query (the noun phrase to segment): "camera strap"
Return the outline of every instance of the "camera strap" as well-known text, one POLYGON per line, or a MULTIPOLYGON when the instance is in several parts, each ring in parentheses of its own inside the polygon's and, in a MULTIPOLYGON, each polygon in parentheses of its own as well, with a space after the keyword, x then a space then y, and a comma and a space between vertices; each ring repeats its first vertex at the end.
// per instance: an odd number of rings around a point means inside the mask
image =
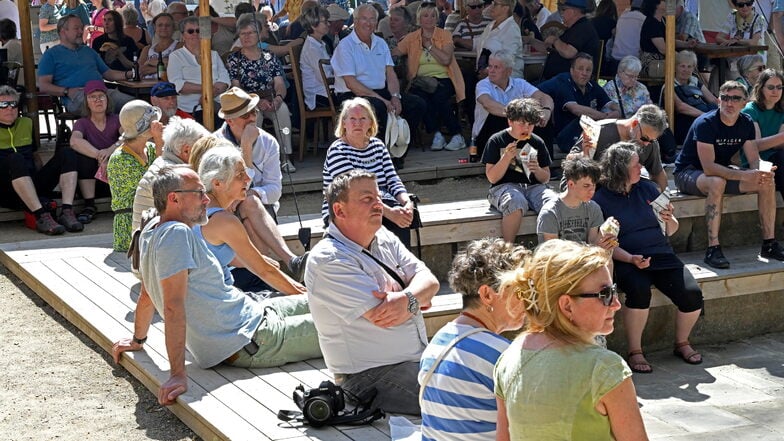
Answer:
MULTIPOLYGON (((366 255, 376 262, 380 266, 401 286, 401 289, 405 289, 407 285, 404 281, 403 278, 381 260, 374 256, 367 250, 363 248, 362 253, 366 255)), ((337 238, 328 233, 324 237, 340 242, 337 238)))

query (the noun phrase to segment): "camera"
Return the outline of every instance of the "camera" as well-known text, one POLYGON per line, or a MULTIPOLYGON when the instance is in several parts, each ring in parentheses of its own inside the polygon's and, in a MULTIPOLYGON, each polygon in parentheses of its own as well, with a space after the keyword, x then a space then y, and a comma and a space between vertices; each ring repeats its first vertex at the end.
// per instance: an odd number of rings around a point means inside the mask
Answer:
POLYGON ((293 393, 293 400, 302 412, 304 418, 312 427, 319 427, 329 423, 330 420, 338 415, 345 407, 345 399, 343 390, 341 388, 330 381, 323 381, 318 388, 306 390, 303 385, 297 386, 293 393))

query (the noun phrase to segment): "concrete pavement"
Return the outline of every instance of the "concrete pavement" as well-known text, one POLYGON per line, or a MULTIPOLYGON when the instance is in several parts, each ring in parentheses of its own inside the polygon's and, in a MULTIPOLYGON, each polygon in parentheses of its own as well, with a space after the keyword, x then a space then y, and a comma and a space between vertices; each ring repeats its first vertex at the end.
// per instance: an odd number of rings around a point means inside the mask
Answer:
POLYGON ((695 346, 703 355, 704 362, 700 365, 689 365, 667 352, 650 353, 647 358, 655 370, 652 374, 634 374, 633 378, 647 431, 651 440, 692 441, 784 440, 784 332, 751 338, 728 344, 695 346))

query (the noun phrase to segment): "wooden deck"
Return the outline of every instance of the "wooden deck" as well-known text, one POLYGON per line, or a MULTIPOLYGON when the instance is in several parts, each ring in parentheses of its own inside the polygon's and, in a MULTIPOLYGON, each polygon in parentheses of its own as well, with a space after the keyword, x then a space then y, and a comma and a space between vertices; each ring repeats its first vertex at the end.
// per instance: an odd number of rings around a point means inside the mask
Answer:
MULTIPOLYGON (((259 440, 356 440, 369 441, 390 439, 387 419, 378 420, 371 426, 312 429, 294 427, 277 419, 277 412, 282 409, 297 409, 290 395, 297 385, 304 384, 308 387, 317 387, 322 380, 331 379, 322 359, 285 365, 281 368, 251 369, 225 367, 203 370, 193 365, 191 355, 187 354, 189 389, 170 410, 204 439, 259 440)), ((110 233, 90 236, 68 237, 21 243, 11 243, 0 246, 0 261, 62 315, 109 353, 114 341, 132 335, 134 310, 141 283, 130 272, 127 258, 121 253, 112 252, 110 233)), ((159 385, 167 379, 169 366, 166 354, 162 321, 156 314, 144 351, 132 353, 122 357, 121 364, 155 394, 159 385)))

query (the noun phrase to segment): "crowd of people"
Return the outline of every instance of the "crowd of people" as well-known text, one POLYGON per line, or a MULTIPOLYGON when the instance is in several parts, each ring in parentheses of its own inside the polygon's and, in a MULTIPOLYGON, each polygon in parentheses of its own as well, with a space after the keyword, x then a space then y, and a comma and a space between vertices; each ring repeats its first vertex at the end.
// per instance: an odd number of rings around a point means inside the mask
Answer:
MULTIPOLYGON (((113 357, 143 348, 154 312, 163 315, 171 373, 157 395, 161 404, 171 404, 188 389, 185 348, 200 366, 271 367, 322 355, 336 382, 352 397, 374 397, 373 404, 389 412, 421 415, 424 439, 550 439, 570 438, 576 432, 592 439, 647 439, 630 375, 654 372, 641 347, 654 286, 676 305, 674 355, 692 365, 703 361, 688 339, 704 305, 701 289, 668 242, 680 225, 668 197, 665 163, 674 163, 675 185, 682 194, 704 196, 708 242, 704 262, 717 270, 729 268, 719 236, 723 194, 756 193, 761 227, 760 257, 784 261, 784 250, 775 239, 776 191, 784 195, 784 180, 776 169, 784 165, 784 75, 753 54, 737 60, 739 79, 722 82, 716 97, 698 72, 701 61, 691 50, 702 38, 680 0, 675 85, 676 128, 671 132, 664 112, 639 76, 652 74, 664 53, 664 0, 631 1, 631 8, 617 16, 613 0, 563 0, 552 14, 537 0, 465 0, 465 18, 447 1, 358 5, 351 14, 335 2, 295 1, 276 13, 262 5, 240 4, 233 18, 211 13, 213 96, 202 97, 200 24, 180 2, 142 1, 141 17, 131 4, 111 10, 105 1, 57 3, 52 0, 42 5, 39 24, 42 55, 37 72, 40 91, 57 98, 68 111, 80 114, 68 144, 42 167, 36 167, 32 120, 20 114, 20 92, 0 85, 0 205, 25 208, 39 233, 81 232, 97 215, 95 197, 111 196, 114 250, 128 251, 137 229, 141 286, 132 336, 115 343, 113 357), (441 286, 431 270, 410 251, 410 228, 418 221, 413 199, 399 175, 406 155, 391 155, 383 136, 399 116, 431 140, 431 151, 476 148, 486 174, 490 206, 501 214, 501 237, 470 242, 454 257, 448 283, 463 299, 462 313, 428 340, 423 315, 441 286), (281 59, 292 45, 303 45, 301 61, 305 106, 312 109, 333 100, 341 106, 323 168, 324 238, 307 254, 295 255, 276 226, 284 173, 293 173, 291 131, 294 101, 281 59), (134 99, 106 83, 131 79, 136 61, 144 78, 159 78, 147 101, 134 99), (623 357, 604 348, 600 337, 613 332, 616 311, 623 317, 628 354, 623 357), (525 213, 536 212, 539 246, 529 250, 515 244, 525 213), (547 54, 541 78, 524 78, 524 46, 547 54), (555 147, 566 155, 559 184, 550 185, 555 147), (604 85, 596 81, 601 46, 611 70, 604 85), (457 62, 455 50, 473 50, 477 57, 469 63, 457 62), (53 212, 47 198, 59 184, 61 207, 53 212), (334 89, 322 83, 320 59, 332 61, 323 73, 334 79, 334 89), (539 27, 559 20, 562 34, 541 33, 539 27), (204 99, 215 100, 215 115, 202 113, 204 99), (73 208, 77 193, 85 202, 79 214, 73 208), (524 329, 513 342, 500 334, 524 329), (217 129, 212 134, 201 125, 209 119, 217 129), (265 118, 272 123, 271 133, 261 128, 265 118)), ((759 38, 757 15, 738 0, 718 43, 755 45, 759 38)), ((14 41, 12 21, 1 20, 0 38, 14 41)))

